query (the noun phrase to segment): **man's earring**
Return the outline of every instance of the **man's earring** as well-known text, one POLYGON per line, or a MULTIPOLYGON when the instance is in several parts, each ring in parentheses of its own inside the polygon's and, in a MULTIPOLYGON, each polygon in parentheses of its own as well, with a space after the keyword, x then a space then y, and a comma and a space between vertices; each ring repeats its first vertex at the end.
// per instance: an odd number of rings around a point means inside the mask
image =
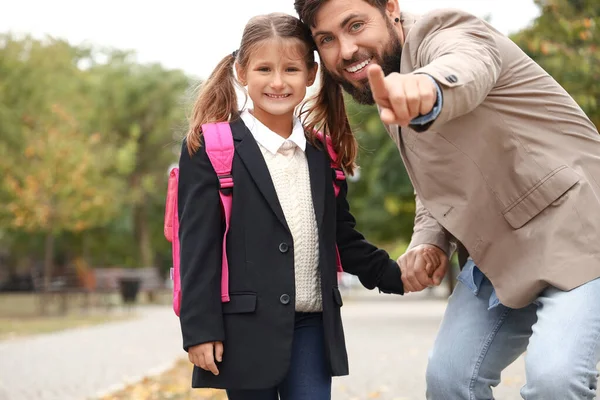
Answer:
POLYGON ((394 19, 395 23, 397 23, 401 20, 397 17, 394 19))

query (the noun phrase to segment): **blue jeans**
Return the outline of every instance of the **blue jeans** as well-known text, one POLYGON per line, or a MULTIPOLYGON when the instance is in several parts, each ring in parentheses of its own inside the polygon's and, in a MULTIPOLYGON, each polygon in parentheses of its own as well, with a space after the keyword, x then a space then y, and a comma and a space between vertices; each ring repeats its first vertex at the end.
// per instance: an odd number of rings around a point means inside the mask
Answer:
POLYGON ((511 309, 501 304, 488 310, 493 287, 485 277, 476 295, 463 283, 458 283, 450 299, 429 360, 426 377, 427 385, 427 400, 474 400, 493 399, 492 388, 500 383, 501 371, 526 351, 526 383, 521 390, 522 398, 528 400, 578 400, 595 398, 598 377, 597 364, 600 359, 600 278, 567 292, 551 287, 545 289, 533 304, 521 309, 511 309))
POLYGON ((325 351, 324 329, 322 319, 322 313, 296 313, 291 362, 287 375, 278 387, 259 390, 228 390, 227 395, 229 400, 289 400, 331 400, 331 374, 325 351))

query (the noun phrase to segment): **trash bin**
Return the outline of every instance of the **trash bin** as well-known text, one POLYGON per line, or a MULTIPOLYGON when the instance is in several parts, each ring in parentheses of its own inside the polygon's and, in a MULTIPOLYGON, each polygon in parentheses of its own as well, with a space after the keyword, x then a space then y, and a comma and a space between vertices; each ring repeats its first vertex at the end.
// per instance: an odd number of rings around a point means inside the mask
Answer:
POLYGON ((121 278, 119 281, 121 295, 123 303, 128 304, 132 304, 136 302, 137 297, 140 287, 141 280, 138 278, 121 278))

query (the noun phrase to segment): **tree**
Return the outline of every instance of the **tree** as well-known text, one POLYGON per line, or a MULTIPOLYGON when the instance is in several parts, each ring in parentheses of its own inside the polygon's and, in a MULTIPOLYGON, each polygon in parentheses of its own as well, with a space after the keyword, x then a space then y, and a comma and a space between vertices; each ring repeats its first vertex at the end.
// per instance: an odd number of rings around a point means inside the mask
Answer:
POLYGON ((512 36, 513 40, 531 57, 536 61, 568 91, 582 108, 595 125, 600 129, 600 3, 596 0, 536 0, 536 4, 540 7, 540 16, 533 22, 532 26, 512 36))
POLYGON ((5 206, 0 211, 3 229, 2 242, 12 250, 13 261, 26 255, 35 257, 39 241, 44 261, 44 287, 48 288, 51 276, 57 238, 67 232, 78 232, 106 222, 113 206, 118 207, 121 196, 110 177, 100 180, 98 175, 105 171, 106 152, 111 150, 89 126, 90 103, 86 88, 85 71, 79 66, 89 55, 85 49, 76 48, 63 41, 50 38, 39 40, 27 36, 19 38, 5 33, 0 38, 0 172, 4 178, 0 184, 0 199, 5 206), (111 202, 100 200, 110 191, 111 202), (107 204, 105 210, 98 202, 107 204), (90 187, 94 182, 99 186, 90 187))
POLYGON ((118 194, 124 192, 124 185, 113 177, 105 175, 105 171, 114 166, 116 149, 101 142, 101 134, 82 131, 77 121, 56 104, 47 119, 32 124, 32 128, 23 129, 21 140, 24 145, 22 153, 13 153, 5 146, 0 147, 0 168, 4 173, 3 188, 9 199, 5 209, 12 227, 27 232, 42 232, 45 236, 45 248, 43 288, 48 291, 50 285, 54 256, 55 237, 62 232, 79 232, 105 224, 113 218, 120 206, 118 194))
POLYGON ((170 248, 162 235, 162 217, 164 206, 168 168, 176 159, 184 132, 185 112, 185 94, 191 83, 191 79, 180 70, 168 70, 157 64, 141 65, 133 61, 133 53, 114 51, 104 52, 102 57, 108 61, 101 63, 93 63, 89 71, 93 84, 95 108, 102 111, 93 118, 95 126, 108 134, 109 141, 122 148, 128 148, 127 159, 123 160, 126 167, 121 171, 129 187, 128 207, 123 218, 132 218, 131 225, 138 250, 137 263, 146 266, 155 266, 155 257, 158 248, 163 250, 157 253, 167 253, 170 248))
MULTIPOLYGON (((192 80, 181 71, 165 69, 159 65, 140 65, 129 52, 72 46, 66 42, 52 38, 36 39, 0 33, 0 149, 3 159, 0 165, 2 176, 13 176, 10 187, 7 181, 0 183, 0 200, 4 204, 14 201, 16 192, 35 191, 25 173, 39 180, 44 169, 37 170, 29 164, 50 165, 63 161, 58 155, 45 154, 42 160, 38 154, 31 161, 24 156, 35 149, 35 140, 57 140, 56 146, 45 147, 46 152, 59 151, 58 144, 70 140, 72 156, 83 157, 83 149, 93 144, 85 141, 97 132, 93 150, 110 157, 94 156, 87 161, 104 174, 102 182, 119 183, 112 193, 112 201, 106 204, 108 217, 101 223, 86 223, 84 230, 63 229, 52 235, 58 255, 66 260, 81 256, 93 265, 153 266, 156 254, 163 261, 170 252, 170 246, 162 236, 162 224, 168 167, 176 161, 184 131, 185 94, 192 80)), ((0 250, 8 250, 12 266, 26 257, 36 261, 44 252, 44 242, 48 236, 34 229, 29 214, 24 214, 24 204, 19 210, 26 220, 23 224, 15 223, 17 215, 4 209, 0 210, 0 250)), ((55 197, 55 201, 62 203, 62 197, 55 197)))

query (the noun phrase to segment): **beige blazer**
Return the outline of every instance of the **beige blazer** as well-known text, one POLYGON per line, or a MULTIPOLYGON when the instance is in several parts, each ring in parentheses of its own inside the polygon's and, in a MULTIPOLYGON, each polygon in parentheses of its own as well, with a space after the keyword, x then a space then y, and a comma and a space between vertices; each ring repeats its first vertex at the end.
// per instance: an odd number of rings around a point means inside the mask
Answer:
POLYGON ((558 83, 505 36, 480 19, 458 10, 439 10, 420 17, 402 13, 405 42, 402 54, 401 73, 427 73, 437 81, 443 92, 443 109, 435 122, 423 132, 392 126, 387 127, 391 137, 396 142, 417 195, 417 211, 411 247, 425 243, 435 244, 449 253, 454 237, 462 243, 479 267, 491 281, 501 302, 508 307, 519 308, 531 303, 546 286, 551 285, 563 290, 569 290, 600 276, 600 137, 596 129, 577 104, 558 83))

